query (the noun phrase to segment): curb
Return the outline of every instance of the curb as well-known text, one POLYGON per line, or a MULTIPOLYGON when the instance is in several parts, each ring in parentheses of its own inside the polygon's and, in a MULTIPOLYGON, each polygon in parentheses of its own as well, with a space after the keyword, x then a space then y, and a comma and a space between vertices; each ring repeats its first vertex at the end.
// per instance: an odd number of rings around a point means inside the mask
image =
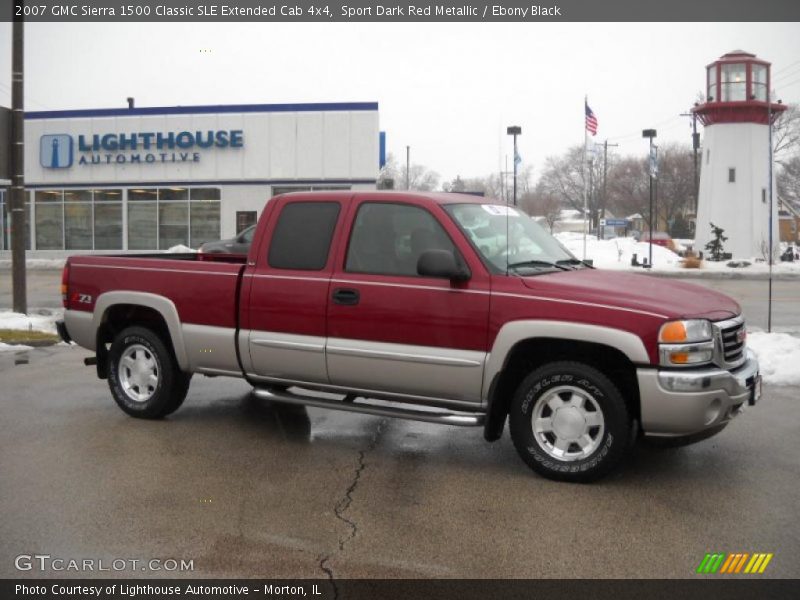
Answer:
MULTIPOLYGON (((650 276, 668 278, 691 279, 720 280, 736 280, 769 281, 769 273, 764 273, 729 272, 723 271, 699 271, 696 269, 687 269, 683 271, 653 271, 642 269, 641 273, 650 276)), ((773 273, 772 278, 773 281, 800 281, 800 272, 796 273, 773 273)), ((635 271, 624 271, 627 272, 637 272, 635 271)))
POLYGON ((3 344, 4 343, 11 346, 22 346, 35 347, 33 348, 52 346, 58 344, 60 340, 31 340, 27 341, 23 340, 15 340, 3 340, 3 344))

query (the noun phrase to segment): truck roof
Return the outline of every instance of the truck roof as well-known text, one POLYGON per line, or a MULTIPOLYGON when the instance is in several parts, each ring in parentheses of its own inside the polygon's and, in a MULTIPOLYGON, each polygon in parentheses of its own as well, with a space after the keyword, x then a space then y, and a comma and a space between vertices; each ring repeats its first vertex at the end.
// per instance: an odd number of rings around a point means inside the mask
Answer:
POLYGON ((481 204, 491 203, 496 204, 503 204, 503 202, 493 198, 477 196, 472 194, 441 192, 428 192, 385 190, 338 190, 334 191, 289 192, 276 197, 290 196, 294 198, 334 199, 345 202, 367 198, 377 200, 398 200, 407 199, 426 200, 438 204, 470 203, 481 204))

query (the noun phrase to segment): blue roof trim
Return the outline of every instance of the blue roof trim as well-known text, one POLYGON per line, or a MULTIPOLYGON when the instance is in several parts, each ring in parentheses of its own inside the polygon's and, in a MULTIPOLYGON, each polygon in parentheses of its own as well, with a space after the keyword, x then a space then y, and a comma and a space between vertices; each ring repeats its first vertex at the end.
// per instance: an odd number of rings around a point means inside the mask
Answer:
POLYGON ((263 179, 261 180, 190 180, 146 181, 124 182, 105 182, 49 183, 26 184, 25 189, 39 189, 46 188, 50 189, 65 188, 104 188, 127 187, 145 188, 161 186, 176 185, 191 187, 201 187, 211 185, 340 185, 367 184, 375 184, 378 179, 316 179, 312 180, 294 179, 263 179))
POLYGON ((256 104, 158 107, 89 109, 25 112, 25 119, 43 119, 89 117, 133 116, 197 114, 236 113, 282 112, 342 111, 378 111, 378 102, 355 102, 351 103, 315 103, 293 104, 256 104))

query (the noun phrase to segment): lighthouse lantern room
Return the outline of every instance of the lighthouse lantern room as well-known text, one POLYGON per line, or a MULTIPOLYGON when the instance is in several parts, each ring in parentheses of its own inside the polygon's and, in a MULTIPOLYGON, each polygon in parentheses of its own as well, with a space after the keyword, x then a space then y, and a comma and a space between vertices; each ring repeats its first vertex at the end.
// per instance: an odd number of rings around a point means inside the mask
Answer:
POLYGON ((770 219, 773 227, 773 245, 778 243, 777 202, 773 202, 770 215, 770 126, 786 107, 770 98, 770 63, 739 49, 723 56, 706 67, 706 102, 693 107, 693 111, 704 125, 695 248, 702 251, 707 243, 713 238, 711 224, 722 228, 728 240, 724 242, 724 250, 737 258, 768 257, 770 219))

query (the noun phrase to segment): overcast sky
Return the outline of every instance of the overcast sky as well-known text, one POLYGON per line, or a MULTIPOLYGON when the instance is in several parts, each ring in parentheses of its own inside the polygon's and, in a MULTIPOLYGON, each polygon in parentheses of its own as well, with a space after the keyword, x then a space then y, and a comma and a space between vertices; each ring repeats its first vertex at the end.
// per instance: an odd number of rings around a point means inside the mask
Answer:
MULTIPOLYGON (((538 24, 374 24, 31 24, 26 27, 26 110, 125 107, 127 95, 136 97, 136 106, 297 102, 378 101, 380 108, 380 127, 387 132, 388 151, 404 158, 406 144, 411 146, 412 161, 437 170, 444 179, 485 175, 500 169, 512 147, 505 126, 521 125, 520 154, 538 177, 545 158, 583 141, 583 102, 585 93, 599 121, 598 142, 609 139, 622 154, 646 153, 646 141, 641 139, 641 128, 657 127, 659 141, 680 140, 690 144, 690 119, 677 116, 688 109, 704 86, 704 66, 730 50, 742 48, 773 63, 773 87, 784 102, 800 101, 800 26, 796 24, 696 24, 674 23, 648 24, 538 24)), ((0 104, 10 106, 11 25, 0 23, 0 104)))

